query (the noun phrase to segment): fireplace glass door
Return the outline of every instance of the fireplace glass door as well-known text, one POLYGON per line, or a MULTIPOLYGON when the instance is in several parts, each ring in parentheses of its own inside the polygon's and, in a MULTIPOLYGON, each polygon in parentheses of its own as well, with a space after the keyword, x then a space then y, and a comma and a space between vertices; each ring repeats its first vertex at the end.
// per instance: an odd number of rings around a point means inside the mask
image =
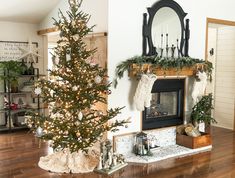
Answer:
POLYGON ((184 86, 185 80, 183 79, 159 79, 157 80, 156 80, 151 91, 152 95, 150 106, 151 107, 146 107, 144 111, 143 110, 142 129, 146 130, 164 127, 173 126, 179 125, 183 123, 184 107, 184 86))
POLYGON ((148 108, 146 108, 146 119, 153 118, 157 119, 159 118, 172 116, 176 116, 177 114, 177 101, 178 99, 177 92, 162 92, 158 93, 153 93, 152 96, 151 106, 148 108))

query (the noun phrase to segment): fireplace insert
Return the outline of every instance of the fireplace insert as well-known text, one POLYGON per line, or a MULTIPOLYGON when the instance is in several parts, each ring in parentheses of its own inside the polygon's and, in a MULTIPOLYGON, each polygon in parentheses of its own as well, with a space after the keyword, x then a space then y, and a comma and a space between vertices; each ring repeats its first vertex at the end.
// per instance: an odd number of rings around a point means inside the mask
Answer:
POLYGON ((142 128, 144 130, 159 128, 178 125, 183 124, 184 106, 184 95, 185 79, 160 79, 156 80, 153 86, 151 93, 152 93, 151 106, 147 108, 143 111, 142 128))

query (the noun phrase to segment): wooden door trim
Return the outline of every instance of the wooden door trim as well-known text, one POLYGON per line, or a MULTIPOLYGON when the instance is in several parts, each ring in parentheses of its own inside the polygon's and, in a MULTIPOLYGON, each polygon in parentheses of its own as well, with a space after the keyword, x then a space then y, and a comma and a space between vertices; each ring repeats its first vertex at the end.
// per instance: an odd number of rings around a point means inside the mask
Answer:
POLYGON ((208 56, 207 57, 208 43, 208 29, 209 23, 219 24, 222 25, 235 26, 235 21, 224 20, 220 19, 210 18, 207 17, 206 22, 206 37, 205 44, 206 42, 205 47, 205 60, 207 60, 208 56))
MULTIPOLYGON (((59 29, 57 27, 53 27, 51 28, 44 29, 37 31, 38 36, 39 35, 47 35, 50 34, 48 33, 59 32, 59 29)), ((88 38, 102 36, 107 36, 107 32, 100 32, 96 33, 89 34, 84 38, 88 38)))
POLYGON ((37 32, 38 35, 47 35, 49 33, 58 32, 59 30, 59 29, 55 27, 51 27, 53 28, 50 28, 39 30, 37 32))
MULTIPOLYGON (((208 47, 208 29, 209 23, 211 23, 230 26, 235 26, 235 21, 224 20, 220 19, 211 18, 207 18, 206 23, 206 38, 205 42, 206 40, 205 49, 205 57, 206 61, 208 57, 207 53, 208 47)), ((235 130, 235 113, 234 116, 234 121, 233 130, 235 130)), ((234 114, 235 112, 235 104, 234 106, 234 114)))

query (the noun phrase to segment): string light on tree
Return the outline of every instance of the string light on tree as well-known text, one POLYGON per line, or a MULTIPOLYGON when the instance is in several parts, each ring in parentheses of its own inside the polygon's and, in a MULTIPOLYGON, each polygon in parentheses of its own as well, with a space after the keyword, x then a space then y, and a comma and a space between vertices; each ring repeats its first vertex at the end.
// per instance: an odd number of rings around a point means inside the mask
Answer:
MULTIPOLYGON (((81 151, 85 153, 97 142, 98 142, 104 133, 111 130, 117 130, 117 127, 126 125, 127 121, 125 120, 119 120, 119 121, 109 125, 108 122, 117 116, 121 112, 122 108, 111 108, 104 112, 94 106, 107 103, 107 97, 103 94, 108 91, 109 94, 110 83, 105 82, 107 79, 107 70, 102 68, 98 65, 91 65, 86 61, 94 55, 96 49, 88 49, 83 39, 87 35, 94 29, 87 26, 90 16, 80 10, 82 0, 69 0, 69 9, 66 16, 59 10, 59 19, 54 22, 55 26, 60 32, 61 39, 57 42, 58 46, 54 48, 53 58, 57 60, 53 69, 49 71, 49 78, 53 76, 53 79, 42 78, 38 81, 34 91, 37 95, 42 94, 42 99, 49 107, 49 114, 45 116, 43 113, 35 114, 33 111, 29 122, 36 133, 36 128, 41 127, 43 131, 43 134, 40 138, 44 140, 53 140, 53 144, 52 146, 54 150, 67 150, 67 154, 74 153, 81 151)), ((60 160, 58 156, 56 160, 60 160)))

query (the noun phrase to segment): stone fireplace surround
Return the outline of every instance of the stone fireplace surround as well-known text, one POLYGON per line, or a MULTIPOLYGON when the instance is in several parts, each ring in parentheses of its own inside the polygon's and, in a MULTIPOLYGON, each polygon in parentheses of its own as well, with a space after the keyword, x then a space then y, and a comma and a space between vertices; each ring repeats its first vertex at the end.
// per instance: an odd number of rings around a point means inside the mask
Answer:
MULTIPOLYGON (((151 137, 155 138, 155 145, 159 147, 152 150, 153 156, 136 156, 133 152, 134 142, 136 133, 132 133, 115 136, 113 137, 114 147, 114 151, 121 154, 125 156, 127 162, 142 163, 149 163, 166 159, 176 157, 180 157, 188 155, 195 154, 201 152, 209 151, 212 149, 212 145, 200 148, 194 149, 187 148, 176 144, 176 126, 170 126, 172 127, 167 127, 149 130, 142 130, 146 133, 151 137)), ((189 119, 188 116, 190 112, 190 108, 192 108, 191 99, 192 82, 194 82, 190 76, 162 76, 161 79, 174 79, 178 78, 185 79, 185 95, 184 104, 185 102, 184 110, 183 123, 188 123, 189 119)), ((141 121, 142 123, 142 118, 141 121)))

